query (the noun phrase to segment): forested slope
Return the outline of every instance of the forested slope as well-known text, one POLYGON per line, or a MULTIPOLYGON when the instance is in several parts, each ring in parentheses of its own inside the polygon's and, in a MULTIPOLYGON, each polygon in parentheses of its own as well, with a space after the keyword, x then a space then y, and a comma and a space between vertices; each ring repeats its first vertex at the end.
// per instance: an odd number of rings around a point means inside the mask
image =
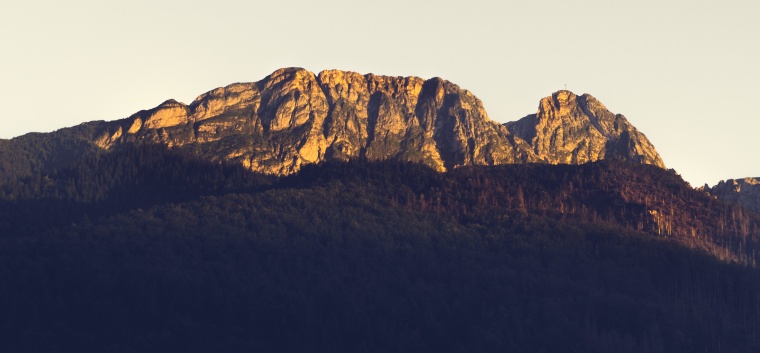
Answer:
POLYGON ((332 163, 304 168, 299 174, 284 178, 263 177, 234 166, 208 163, 164 148, 146 147, 95 155, 72 167, 3 184, 0 213, 0 339, 14 351, 111 352, 180 351, 333 351, 634 352, 757 351, 760 317, 760 273, 750 266, 757 235, 757 214, 726 205, 688 188, 677 175, 654 167, 609 162, 572 166, 523 165, 492 168, 463 168, 441 174, 421 165, 395 162, 332 163))

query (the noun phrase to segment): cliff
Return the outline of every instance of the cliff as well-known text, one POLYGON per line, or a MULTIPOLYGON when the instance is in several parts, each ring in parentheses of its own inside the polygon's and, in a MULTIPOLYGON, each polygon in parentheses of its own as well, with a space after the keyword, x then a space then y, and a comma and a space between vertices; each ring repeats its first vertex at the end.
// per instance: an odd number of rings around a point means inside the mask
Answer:
POLYGON ((304 165, 330 160, 347 160, 351 159, 384 160, 391 159, 423 163, 439 171, 470 165, 495 165, 521 163, 579 164, 602 159, 617 159, 665 167, 649 140, 621 115, 611 113, 591 95, 578 96, 568 91, 561 91, 541 100, 538 112, 515 122, 502 125, 489 119, 481 101, 470 92, 441 78, 395 77, 331 70, 317 74, 298 68, 279 69, 259 82, 233 84, 204 93, 188 105, 174 100, 168 100, 154 108, 140 111, 123 120, 91 122, 47 134, 31 134, 0 143, 0 155, 7 157, 0 165, 0 181, 56 168, 85 153, 95 153, 134 144, 163 144, 172 148, 188 149, 209 160, 236 162, 251 170, 268 174, 285 175, 295 173, 304 165))
POLYGON ((480 100, 471 93, 450 82, 437 78, 426 80, 415 77, 391 77, 332 70, 314 74, 302 69, 280 69, 259 82, 234 84, 205 93, 188 105, 169 100, 150 110, 139 112, 128 118, 110 124, 93 140, 101 147, 107 149, 126 143, 149 142, 194 148, 210 158, 237 161, 253 170, 271 174, 289 174, 299 170, 302 165, 332 159, 366 158, 370 160, 397 159, 424 163, 442 171, 463 165, 490 165, 538 161, 527 144, 511 135, 507 129, 489 119, 480 100))
POLYGON ((643 164, 651 164, 665 169, 664 162, 644 134, 640 132, 622 115, 612 113, 597 99, 587 94, 578 96, 568 91, 562 90, 542 99, 536 114, 529 115, 517 121, 504 124, 510 132, 530 144, 532 150, 540 160, 553 164, 578 164, 605 159, 627 160, 643 164))
POLYGON ((745 178, 743 179, 730 179, 723 181, 712 187, 706 185, 700 189, 714 196, 722 200, 742 205, 754 211, 760 212, 760 178, 745 178))

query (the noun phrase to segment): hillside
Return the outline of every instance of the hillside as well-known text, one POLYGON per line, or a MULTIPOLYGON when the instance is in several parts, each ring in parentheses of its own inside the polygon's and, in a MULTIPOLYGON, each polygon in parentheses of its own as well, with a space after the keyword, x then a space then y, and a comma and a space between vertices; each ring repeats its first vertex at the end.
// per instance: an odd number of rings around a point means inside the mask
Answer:
POLYGON ((527 165, 458 168, 443 174, 421 164, 361 161, 314 164, 285 179, 255 174, 240 166, 214 163, 159 146, 148 146, 95 154, 57 173, 36 175, 3 186, 0 204, 0 282, 5 283, 0 295, 0 338, 15 351, 114 352, 182 350, 187 351, 378 351, 467 352, 604 351, 632 352, 757 351, 760 313, 760 272, 731 261, 756 262, 758 215, 693 190, 676 175, 657 167, 610 161, 575 166, 527 165))

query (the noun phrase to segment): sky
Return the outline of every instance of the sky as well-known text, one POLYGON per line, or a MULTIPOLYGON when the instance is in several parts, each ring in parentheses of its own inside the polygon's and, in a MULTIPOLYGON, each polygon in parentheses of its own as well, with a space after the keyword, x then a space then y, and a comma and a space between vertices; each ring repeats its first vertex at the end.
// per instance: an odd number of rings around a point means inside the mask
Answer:
POLYGON ((0 138, 7 139, 30 132, 47 132, 93 120, 117 120, 172 98, 187 103, 206 91, 236 82, 256 82, 281 67, 302 67, 314 72, 335 69, 395 76, 441 77, 469 90, 482 100, 491 120, 508 122, 536 112, 540 99, 566 87, 577 94, 590 93, 614 113, 622 114, 650 139, 667 164, 695 187, 729 178, 760 177, 760 44, 760 1, 753 0, 527 1, 438 1, 281 1, 107 0, 27 1, 0 0, 0 138))

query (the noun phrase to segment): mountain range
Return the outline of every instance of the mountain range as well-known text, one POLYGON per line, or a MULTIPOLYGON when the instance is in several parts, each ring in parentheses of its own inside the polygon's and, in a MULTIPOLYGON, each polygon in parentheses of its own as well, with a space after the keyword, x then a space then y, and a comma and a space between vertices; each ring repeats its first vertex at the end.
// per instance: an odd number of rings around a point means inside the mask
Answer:
POLYGON ((89 151, 109 150, 129 144, 159 143, 174 148, 190 149, 210 160, 234 161, 253 171, 277 175, 287 175, 296 172, 304 165, 329 160, 346 160, 360 158, 371 160, 392 159, 423 163, 439 171, 470 165, 495 165, 532 162, 558 164, 577 164, 604 159, 625 160, 664 167, 663 161, 647 138, 621 115, 609 112, 603 104, 588 94, 578 96, 568 91, 559 91, 541 100, 538 112, 511 123, 499 124, 489 119, 481 101, 470 92, 439 78, 426 80, 416 77, 392 77, 333 70, 314 73, 298 68, 279 69, 259 82, 234 84, 204 93, 188 105, 172 100, 120 120, 91 122, 45 135, 32 134, 0 142, 4 162, 0 166, 0 175, 17 177, 19 173, 52 170, 89 151))
MULTIPOLYGON (((280 177, 298 173, 304 166, 332 161, 389 161, 420 163, 440 172, 471 166, 491 166, 517 164, 578 165, 602 160, 617 161, 665 168, 664 162, 649 140, 622 115, 613 113, 590 94, 577 95, 564 89, 540 100, 536 113, 502 125, 489 119, 481 101, 470 92, 441 78, 396 77, 332 70, 316 74, 300 68, 283 68, 257 82, 232 84, 202 94, 188 105, 172 100, 116 121, 94 121, 48 133, 33 133, 0 142, 0 186, 39 175, 50 175, 98 158, 102 154, 158 145, 211 162, 237 165, 251 172, 280 177)), ((696 190, 730 203, 744 206, 753 211, 760 210, 760 185, 756 179, 748 178, 743 180, 728 180, 713 187, 705 186, 696 190)), ((712 239, 714 231, 698 226, 676 230, 675 238, 718 254, 727 246, 721 242, 687 240, 678 237, 687 233, 702 239, 712 239)), ((672 218, 684 218, 665 205, 653 210, 647 200, 645 219, 655 219, 657 233, 662 233, 666 223, 672 228, 672 218)), ((745 235, 752 234, 747 225, 736 228, 734 219, 733 230, 745 235)), ((751 258, 755 255, 732 253, 720 257, 751 258)))

